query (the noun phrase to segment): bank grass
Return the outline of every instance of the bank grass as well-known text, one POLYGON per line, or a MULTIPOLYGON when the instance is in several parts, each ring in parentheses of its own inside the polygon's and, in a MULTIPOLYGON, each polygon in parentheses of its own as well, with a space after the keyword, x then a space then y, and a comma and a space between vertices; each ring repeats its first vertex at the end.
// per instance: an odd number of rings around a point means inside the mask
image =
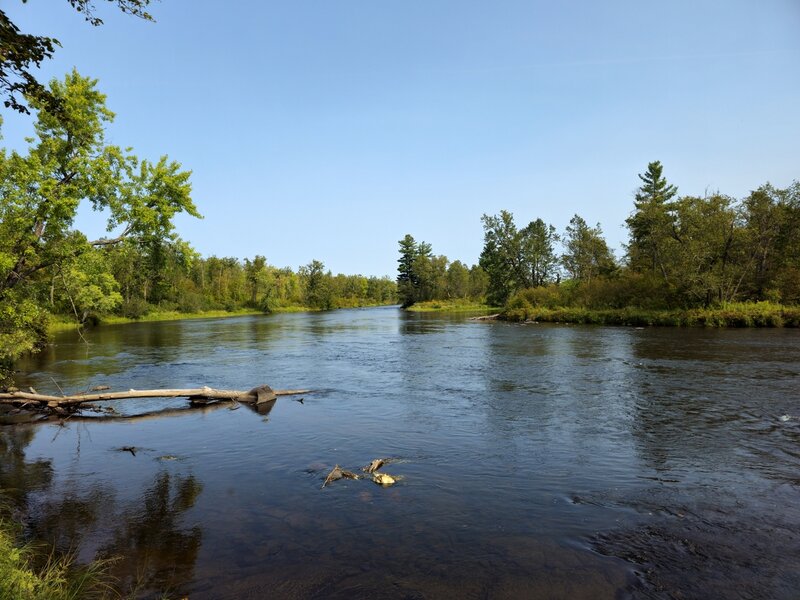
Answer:
POLYGON ((759 327, 800 327, 800 306, 786 306, 770 302, 740 303, 726 303, 715 307, 667 310, 644 309, 635 307, 598 309, 579 307, 557 307, 551 308, 532 305, 522 298, 513 298, 501 314, 502 319, 514 322, 542 322, 611 325, 634 326, 664 326, 726 328, 759 327))
POLYGON ((480 312, 484 313, 493 312, 499 312, 502 307, 496 307, 480 302, 458 299, 453 300, 434 300, 415 303, 406 309, 411 312, 480 312))
POLYGON ((17 543, 19 527, 9 520, 0 520, 0 600, 103 600, 121 597, 113 588, 113 579, 108 572, 110 561, 98 561, 85 566, 75 565, 72 556, 57 558, 51 554, 43 560, 35 548, 29 544, 21 545, 17 543))
MULTIPOLYGON (((301 305, 271 306, 269 314, 259 309, 245 308, 230 310, 212 310, 192 312, 183 312, 176 310, 161 310, 155 309, 134 317, 115 315, 95 315, 92 319, 93 325, 113 325, 146 322, 174 321, 181 320, 223 318, 282 313, 319 312, 321 309, 301 305)), ((70 331, 78 329, 80 325, 71 315, 51 315, 47 329, 50 335, 66 331, 70 331)), ((335 306, 333 310, 343 308, 364 308, 390 305, 395 303, 368 304, 356 302, 352 302, 342 306, 335 306)))
MULTIPOLYGON (((174 321, 178 320, 224 318, 266 314, 262 311, 254 309, 241 309, 232 311, 222 310, 214 310, 186 313, 173 310, 165 311, 152 311, 135 318, 116 315, 106 315, 96 316, 93 322, 97 325, 111 325, 147 322, 174 321)), ((64 315, 52 315, 48 327, 48 333, 53 334, 78 329, 79 323, 74 319, 64 315)), ((310 310, 304 307, 287 307, 277 308, 272 312, 302 312, 310 310)))
POLYGON ((193 312, 182 312, 174 310, 164 311, 153 311, 136 318, 114 315, 102 316, 98 318, 98 324, 123 324, 139 322, 153 322, 183 320, 200 319, 221 318, 234 317, 264 314, 262 311, 254 309, 240 309, 231 311, 225 310, 213 310, 193 312))

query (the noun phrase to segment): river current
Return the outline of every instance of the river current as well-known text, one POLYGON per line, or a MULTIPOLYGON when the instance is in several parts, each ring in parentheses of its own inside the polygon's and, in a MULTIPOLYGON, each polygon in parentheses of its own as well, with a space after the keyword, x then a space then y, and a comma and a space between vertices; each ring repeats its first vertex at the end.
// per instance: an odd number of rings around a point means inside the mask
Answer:
MULTIPOLYGON (((411 314, 387 308, 99 327, 86 333, 87 345, 74 333, 61 334, 45 352, 17 364, 19 384, 45 392, 74 392, 105 384, 115 390, 207 386, 243 390, 265 383, 275 388, 307 388, 314 391, 302 397, 282 397, 262 410, 226 405, 126 420, 72 418, 63 422, 0 427, 0 495, 23 516, 28 535, 76 552, 80 560, 116 556, 111 568, 122 589, 142 597, 237 598, 797 598, 800 591, 800 333, 796 330, 639 329, 485 322, 434 314, 411 314), (383 470, 400 480, 385 488, 368 480, 339 480, 322 489, 324 478, 335 464, 355 472, 375 458, 393 459, 383 470)), ((120 401, 108 404, 127 416, 187 404, 185 399, 120 401)))

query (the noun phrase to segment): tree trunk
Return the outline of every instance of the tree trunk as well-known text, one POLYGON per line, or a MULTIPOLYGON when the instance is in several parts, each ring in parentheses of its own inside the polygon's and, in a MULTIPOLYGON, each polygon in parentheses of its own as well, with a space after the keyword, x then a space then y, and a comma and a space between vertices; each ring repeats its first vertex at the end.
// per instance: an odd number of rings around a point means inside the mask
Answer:
POLYGON ((200 403, 223 400, 260 404, 270 401, 281 395, 293 395, 309 393, 310 390, 273 390, 265 384, 248 391, 224 390, 218 390, 207 387, 192 389, 132 390, 121 392, 103 392, 99 393, 56 396, 28 392, 18 391, 0 393, 0 403, 7 404, 22 404, 37 403, 52 409, 68 407, 76 407, 81 404, 90 402, 140 398, 154 398, 187 397, 193 402, 200 403))

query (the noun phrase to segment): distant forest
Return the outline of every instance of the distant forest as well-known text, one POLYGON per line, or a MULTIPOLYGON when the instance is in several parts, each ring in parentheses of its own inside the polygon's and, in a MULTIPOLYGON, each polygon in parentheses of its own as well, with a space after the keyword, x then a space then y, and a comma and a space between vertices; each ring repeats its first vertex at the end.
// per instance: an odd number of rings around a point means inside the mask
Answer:
POLYGON ((138 158, 130 149, 106 143, 105 130, 115 116, 105 105, 106 96, 97 89, 97 81, 73 71, 60 80, 51 81, 45 93, 26 95, 28 106, 35 112, 34 133, 25 152, 0 150, 0 380, 21 353, 35 349, 46 341, 53 315, 79 323, 114 316, 141 318, 150 313, 195 313, 213 310, 237 311, 244 308, 266 312, 289 308, 326 309, 396 303, 396 284, 393 279, 331 273, 316 259, 296 270, 271 266, 263 255, 249 259, 202 257, 175 233, 173 219, 178 213, 200 216, 191 199, 190 172, 165 156, 153 161, 138 158), (81 202, 107 215, 108 236, 93 240, 72 227, 81 202))
MULTIPOLYGON (((114 117, 95 81, 73 70, 61 80, 51 80, 47 98, 28 97, 29 106, 36 112, 34 133, 25 152, 0 150, 0 377, 21 353, 35 349, 46 340, 54 314, 81 323, 112 315, 138 319, 150 313, 255 310, 266 312, 290 308, 327 309, 401 302, 405 308, 419 302, 449 300, 502 306, 517 318, 528 319, 539 309, 577 308, 589 310, 667 310, 720 306, 735 302, 769 302, 779 306, 800 304, 800 183, 782 190, 766 184, 739 200, 717 193, 701 197, 679 195, 676 187, 665 179, 660 162, 651 162, 643 174, 627 224, 630 236, 624 256, 617 258, 609 249, 599 224, 592 226, 576 214, 562 232, 538 218, 520 228, 509 211, 483 216, 484 244, 477 266, 435 255, 432 246, 407 235, 401 240, 397 279, 332 274, 317 259, 295 270, 270 265, 263 255, 249 259, 201 257, 175 231, 173 220, 178 213, 200 216, 191 199, 190 173, 164 155, 155 161, 138 158, 130 149, 106 143, 104 130, 114 117), (72 227, 80 204, 87 203, 107 216, 109 237, 92 240, 72 227)), ((586 321, 571 314, 558 319, 586 321)))
POLYGON ((425 301, 468 300, 515 309, 574 307, 596 310, 635 308, 659 310, 706 308, 737 302, 766 302, 796 305, 800 302, 800 182, 780 190, 766 183, 739 201, 720 192, 704 196, 679 196, 677 187, 666 180, 661 162, 651 162, 640 178, 631 213, 626 223, 630 235, 624 257, 615 257, 605 241, 600 224, 590 225, 577 213, 562 232, 538 218, 519 228, 512 214, 504 210, 498 215, 483 215, 484 244, 478 265, 469 266, 434 255, 431 244, 416 241, 410 234, 399 242, 398 293, 404 307, 425 301))

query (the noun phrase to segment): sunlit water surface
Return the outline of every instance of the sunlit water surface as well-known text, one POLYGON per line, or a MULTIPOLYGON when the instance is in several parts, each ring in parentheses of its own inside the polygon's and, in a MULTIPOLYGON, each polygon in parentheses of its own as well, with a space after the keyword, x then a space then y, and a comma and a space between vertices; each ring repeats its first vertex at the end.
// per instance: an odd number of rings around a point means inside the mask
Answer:
MULTIPOLYGON (((377 309, 102 327, 88 333, 88 347, 73 334, 60 336, 53 347, 21 365, 20 383, 53 393, 109 384, 113 389, 208 386, 244 390, 265 382, 275 388, 313 388, 301 401, 283 396, 265 411, 218 406, 167 417, 0 427, 0 489, 25 518, 29 535, 77 550, 80 560, 115 555, 112 570, 125 590, 135 587, 142 598, 164 591, 194 599, 243 598, 797 598, 800 588, 800 338, 795 330, 727 330, 645 329, 507 324, 377 309), (320 489, 334 463, 355 471, 378 456, 398 459, 383 470, 402 479, 386 489, 366 480, 342 480, 320 489), (118 448, 136 446, 136 455, 118 448)), ((187 403, 179 400, 122 400, 113 406, 128 415, 187 403)))

